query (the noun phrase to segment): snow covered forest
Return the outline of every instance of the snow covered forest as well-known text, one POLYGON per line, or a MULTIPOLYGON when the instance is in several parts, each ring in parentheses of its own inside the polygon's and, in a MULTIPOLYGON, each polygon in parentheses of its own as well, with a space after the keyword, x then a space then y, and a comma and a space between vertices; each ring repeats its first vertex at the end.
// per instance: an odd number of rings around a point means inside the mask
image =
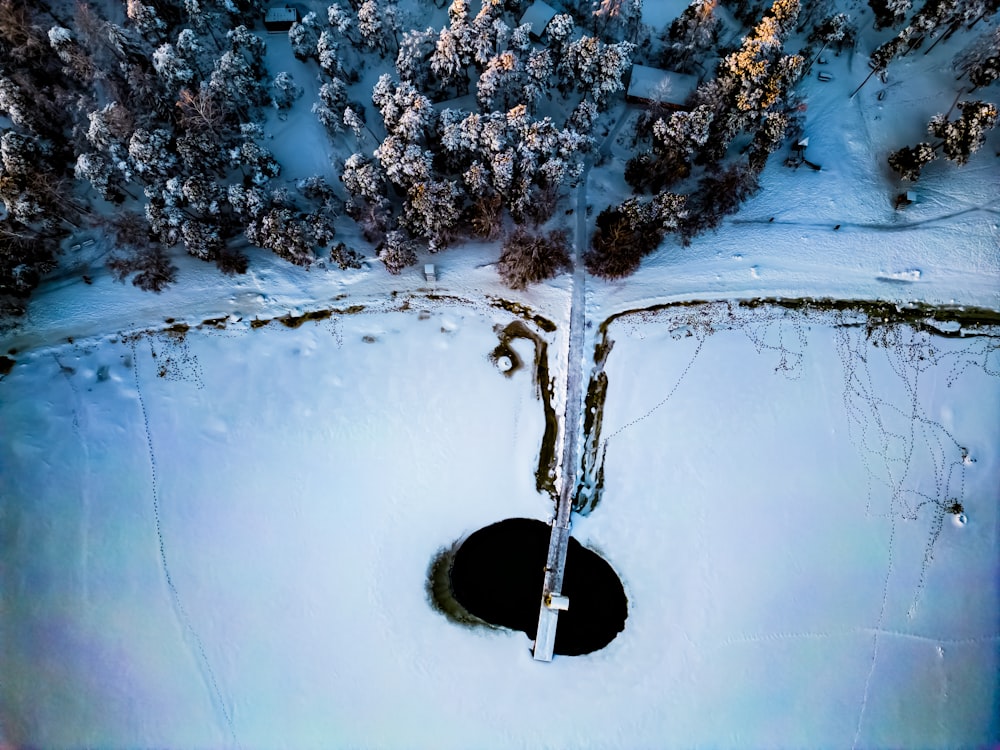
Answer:
MULTIPOLYGON (((697 0, 659 29, 643 22, 643 0, 566 0, 541 30, 522 23, 528 0, 454 0, 449 6, 379 3, 369 0, 304 8, 286 34, 264 30, 265 5, 257 0, 175 0, 82 3, 1 1, 0 12, 0 311, 16 313, 80 231, 96 230, 114 246, 106 264, 116 278, 156 291, 177 280, 176 254, 185 251, 232 275, 247 271, 246 246, 264 248, 297 265, 356 268, 373 253, 394 274, 423 254, 479 238, 497 242, 501 278, 517 289, 568 268, 571 247, 558 219, 573 209, 566 199, 587 168, 607 164, 599 145, 615 123, 608 110, 622 102, 633 63, 695 75, 699 83, 676 108, 655 97, 630 124, 633 154, 624 167, 624 188, 594 207, 597 223, 584 259, 591 274, 622 278, 665 242, 676 247, 715 227, 761 187, 759 177, 770 156, 801 135, 807 101, 797 85, 817 61, 855 46, 861 20, 829 2, 697 0), (322 160, 275 158, 272 124, 313 117, 329 139, 322 160)), ((914 180, 939 153, 960 166, 972 158, 997 120, 995 79, 1000 75, 1000 34, 994 24, 997 0, 930 0, 913 8, 908 0, 870 0, 882 43, 871 52, 870 73, 884 78, 895 60, 959 38, 953 49, 956 101, 927 125, 931 139, 882 155, 903 180, 914 180)))

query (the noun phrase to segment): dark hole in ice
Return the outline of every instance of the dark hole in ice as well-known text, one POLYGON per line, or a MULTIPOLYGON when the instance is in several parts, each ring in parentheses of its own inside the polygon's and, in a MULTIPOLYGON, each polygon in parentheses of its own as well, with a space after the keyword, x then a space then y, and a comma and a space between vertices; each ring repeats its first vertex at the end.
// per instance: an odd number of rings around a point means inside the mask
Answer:
MULTIPOLYGON (((474 532, 456 550, 450 572, 453 597, 469 612, 488 623, 523 631, 533 640, 536 634, 550 527, 539 520, 516 518, 502 521, 474 532)), ((569 609, 559 613, 554 652, 559 655, 580 655, 590 653, 605 647, 623 630, 627 613, 627 600, 621 581, 609 563, 571 537, 569 542, 564 583, 562 593, 569 598, 569 609)))

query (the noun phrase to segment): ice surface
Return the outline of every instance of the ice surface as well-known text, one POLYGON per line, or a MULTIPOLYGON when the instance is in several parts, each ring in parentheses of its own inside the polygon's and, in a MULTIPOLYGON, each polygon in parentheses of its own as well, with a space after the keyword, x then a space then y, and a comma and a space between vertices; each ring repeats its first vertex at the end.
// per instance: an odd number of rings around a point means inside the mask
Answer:
POLYGON ((488 359, 505 314, 452 305, 426 311, 344 315, 290 329, 277 324, 91 341, 30 352, 0 385, 0 471, 4 661, 0 721, 7 742, 40 746, 449 747, 573 746, 848 746, 934 744, 965 746, 996 735, 997 609, 995 478, 1000 470, 998 355, 984 339, 900 339, 888 352, 831 319, 791 319, 765 311, 728 327, 716 313, 613 324, 605 423, 607 480, 602 502, 573 532, 607 558, 623 578, 630 603, 625 631, 602 652, 536 664, 524 634, 470 630, 453 624, 431 607, 425 593, 426 568, 439 548, 507 516, 549 518, 552 504, 534 489, 534 469, 544 424, 528 368, 505 378, 488 359), (959 496, 970 521, 935 527, 937 499, 959 496), (937 358, 917 375, 892 354, 925 352, 931 345, 937 358), (905 382, 916 382, 917 408, 908 398, 905 382), (967 465, 950 435, 977 460, 967 465))

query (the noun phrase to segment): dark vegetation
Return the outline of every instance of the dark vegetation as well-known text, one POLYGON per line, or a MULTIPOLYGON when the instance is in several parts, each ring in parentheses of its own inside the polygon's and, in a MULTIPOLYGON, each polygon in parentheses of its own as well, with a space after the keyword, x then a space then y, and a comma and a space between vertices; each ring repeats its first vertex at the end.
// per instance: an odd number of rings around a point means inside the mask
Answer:
POLYGON ((504 240, 497 266, 498 273, 507 285, 515 289, 523 289, 529 284, 539 282, 553 277, 560 271, 570 266, 569 248, 566 230, 554 230, 545 235, 532 233, 522 227, 518 227, 504 240))
MULTIPOLYGON (((249 242, 299 265, 313 265, 321 255, 342 269, 359 268, 362 254, 335 239, 337 223, 352 219, 390 272, 399 273, 424 249, 434 252, 467 237, 506 238, 498 270, 515 288, 535 283, 565 268, 557 209, 592 153, 599 117, 621 94, 632 61, 696 74, 702 81, 682 112, 653 103, 636 128, 636 154, 624 171, 637 196, 602 212, 586 262, 591 272, 611 278, 626 276, 673 231, 683 243, 714 227, 755 191, 768 156, 801 127, 793 86, 824 49, 838 53, 854 44, 855 28, 847 14, 831 13, 828 1, 800 6, 798 0, 727 0, 728 7, 746 30, 738 47, 721 48, 716 0, 696 0, 660 33, 643 26, 638 0, 566 0, 540 38, 518 22, 528 0, 451 0, 444 26, 424 29, 389 2, 351 0, 305 16, 277 44, 286 44, 321 80, 316 102, 301 102, 302 88, 286 71, 267 71, 260 0, 127 1, 121 16, 98 4, 0 2, 0 314, 19 311, 70 235, 99 227, 116 236, 113 275, 154 291, 175 280, 174 247, 217 265, 224 273, 243 273, 248 261, 237 246, 249 242), (261 124, 270 105, 282 112, 307 105, 340 148, 352 137, 358 152, 335 164, 340 180, 333 186, 320 176, 278 184, 281 168, 269 151, 261 124), (352 88, 375 57, 394 71, 380 78, 370 94, 352 88), (796 53, 784 49, 797 38, 808 43, 796 53)), ((872 75, 884 76, 891 60, 928 44, 927 49, 996 12, 1000 0, 928 0, 913 10, 909 0, 870 0, 879 24, 895 35, 872 54, 872 75)), ((962 164, 997 118, 983 101, 967 101, 959 119, 931 121, 937 143, 899 149, 890 164, 913 180, 934 152, 962 164)), ((956 57, 954 66, 970 91, 993 84, 1000 73, 1000 31, 984 33, 956 57)))
POLYGON ((956 120, 948 120, 948 114, 939 114, 932 118, 928 125, 928 133, 940 139, 936 144, 920 143, 912 147, 906 146, 890 154, 887 161, 890 167, 899 174, 902 179, 915 181, 919 178, 922 168, 938 157, 937 153, 940 149, 947 159, 961 165, 965 164, 973 153, 979 150, 985 141, 987 131, 997 125, 998 111, 996 105, 981 101, 957 102, 960 115, 956 120))
MULTIPOLYGON (((510 358, 513 367, 504 374, 510 377, 523 364, 511 344, 516 339, 530 341, 534 347, 534 357, 532 375, 538 398, 542 402, 545 425, 539 452, 539 458, 535 473, 537 491, 547 493, 555 500, 557 496, 555 485, 556 453, 556 441, 558 430, 558 422, 552 402, 553 384, 548 370, 547 344, 544 338, 521 320, 514 320, 506 326, 497 328, 498 344, 489 357, 495 364, 502 355, 510 358)), ((529 311, 504 300, 496 300, 496 305, 536 324, 541 330, 550 332, 555 329, 553 324, 540 316, 531 315, 529 311)))

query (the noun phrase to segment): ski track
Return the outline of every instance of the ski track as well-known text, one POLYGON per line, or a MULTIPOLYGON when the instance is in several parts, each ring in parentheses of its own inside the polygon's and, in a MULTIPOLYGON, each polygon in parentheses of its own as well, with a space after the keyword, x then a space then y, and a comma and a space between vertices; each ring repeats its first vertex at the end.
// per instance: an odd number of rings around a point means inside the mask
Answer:
POLYGON ((129 341, 133 359, 133 371, 136 391, 143 418, 151 471, 151 490, 155 529, 157 537, 160 561, 175 613, 183 630, 187 632, 194 643, 196 655, 207 678, 206 687, 217 703, 234 746, 239 748, 240 744, 237 738, 234 721, 226 705, 214 671, 211 666, 204 644, 184 606, 171 574, 161 522, 159 490, 156 458, 148 414, 140 383, 138 360, 135 335, 129 341))
POLYGON ((855 627, 835 630, 812 632, 779 632, 733 636, 709 647, 713 650, 731 645, 766 643, 787 640, 818 640, 864 634, 875 636, 896 637, 943 645, 970 645, 1000 641, 1000 633, 962 638, 946 638, 883 628, 867 627, 855 627))
POLYGON ((1000 209, 988 206, 972 206, 949 214, 913 221, 903 224, 860 223, 844 221, 838 222, 834 220, 822 223, 816 222, 804 222, 766 218, 752 219, 732 219, 728 222, 732 225, 764 225, 783 226, 816 229, 829 229, 832 224, 844 228, 854 228, 885 232, 898 232, 911 230, 957 218, 964 215, 981 212, 1000 216, 1000 209))

